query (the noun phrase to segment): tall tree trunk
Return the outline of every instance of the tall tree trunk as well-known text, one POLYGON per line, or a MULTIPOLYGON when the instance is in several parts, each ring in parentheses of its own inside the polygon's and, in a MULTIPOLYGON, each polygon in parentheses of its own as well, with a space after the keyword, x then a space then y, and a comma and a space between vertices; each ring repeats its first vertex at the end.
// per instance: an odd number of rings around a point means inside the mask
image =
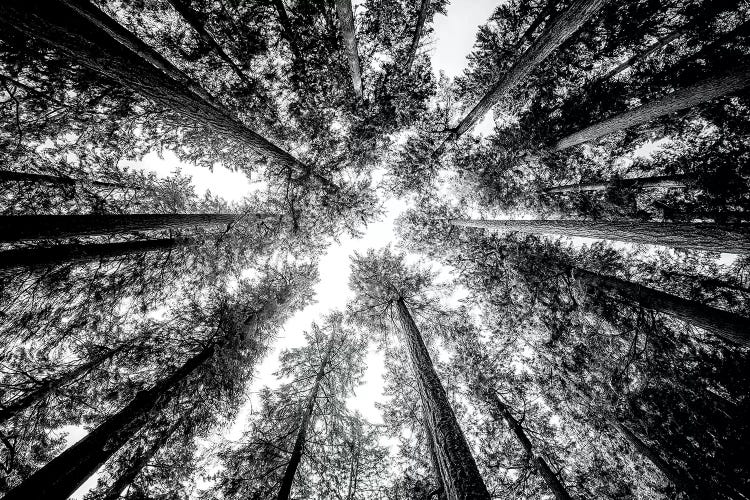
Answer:
POLYGON ((126 488, 131 485, 136 478, 166 443, 182 423, 182 419, 174 423, 166 430, 158 433, 156 437, 151 444, 145 451, 141 450, 132 456, 126 468, 101 496, 97 497, 97 500, 118 500, 126 488))
POLYGON ((563 193, 583 191, 605 191, 612 188, 619 187, 623 187, 631 189, 664 188, 683 188, 689 186, 694 179, 694 176, 682 174, 669 175, 634 178, 618 179, 614 181, 574 184, 570 184, 553 187, 545 188, 539 191, 545 193, 563 193))
POLYGON ((137 92, 156 103, 210 129, 215 133, 245 146, 293 172, 306 173, 309 169, 290 154, 258 134, 234 118, 225 110, 216 105, 207 93, 170 69, 171 65, 141 41, 86 0, 39 0, 32 2, 21 0, 4 0, 0 5, 0 33, 4 30, 21 33, 43 41, 86 68, 137 92))
POLYGON ((336 9, 339 21, 341 33, 344 40, 354 91, 357 98, 362 98, 362 78, 358 48, 355 31, 354 18, 352 7, 351 0, 335 0, 336 9))
POLYGON ((71 178, 45 174, 30 173, 7 170, 0 170, 0 182, 28 182, 40 184, 45 183, 69 186, 74 186, 80 184, 88 184, 96 187, 122 189, 140 189, 136 187, 118 183, 98 181, 92 180, 71 178))
POLYGON ((530 75, 533 70, 574 33, 605 4, 608 0, 575 0, 568 8, 557 17, 519 58, 516 62, 462 120, 452 132, 452 140, 456 139, 466 132, 509 92, 530 75))
POLYGON ((296 36, 286 9, 282 0, 271 0, 277 12, 282 29, 282 34, 289 44, 294 59, 294 63, 298 66, 301 72, 304 72, 304 60, 296 36))
POLYGON ((14 417, 23 411, 46 398, 63 387, 81 377, 105 362, 123 350, 122 346, 116 348, 110 349, 98 356, 59 376, 43 380, 40 386, 24 396, 3 405, 2 409, 0 409, 0 424, 14 417))
POLYGON ((331 334, 325 354, 318 371, 315 380, 304 409, 291 455, 286 467, 277 498, 279 500, 289 500, 296 472, 303 455, 308 428, 313 418, 313 414, 317 400, 321 382, 326 373, 326 369, 332 355, 334 343, 334 336, 331 334))
POLYGON ((536 453, 532 444, 520 423, 512 414, 506 404, 502 402, 494 391, 487 389, 480 381, 481 387, 480 389, 482 396, 496 413, 496 419, 499 415, 506 422, 535 468, 557 500, 572 500, 564 486, 556 475, 551 469, 542 455, 536 453))
POLYGON ((438 377, 420 333, 403 299, 399 298, 396 302, 397 316, 400 324, 404 345, 408 354, 420 396, 427 426, 426 433, 433 443, 443 487, 448 500, 489 499, 490 495, 479 472, 472 454, 450 404, 446 393, 438 377))
POLYGON ((750 85, 750 66, 746 66, 721 76, 713 77, 685 88, 679 89, 664 97, 637 107, 578 131, 560 140, 551 147, 552 151, 560 151, 630 127, 642 124, 659 117, 675 112, 690 108, 697 105, 741 90, 750 85))
POLYGON ((25 248, 0 251, 0 271, 11 269, 24 269, 31 270, 45 268, 51 266, 70 263, 82 263, 159 251, 164 251, 198 244, 198 240, 191 238, 164 238, 110 243, 76 244, 66 244, 45 248, 25 248))
POLYGON ((38 215, 0 216, 0 241, 14 242, 25 240, 68 238, 95 235, 109 235, 140 231, 179 229, 208 225, 231 224, 237 217, 232 214, 119 214, 117 215, 38 215))
POLYGON ((631 67, 637 62, 643 61, 648 57, 677 39, 682 35, 682 30, 678 30, 660 39, 642 52, 636 53, 620 64, 616 66, 596 80, 596 83, 607 81, 611 79, 631 67))
POLYGON ((519 52, 525 41, 531 41, 533 34, 548 17, 553 14, 558 0, 549 0, 545 6, 539 13, 522 35, 517 42, 514 48, 515 52, 519 52))
POLYGON ((561 235, 567 236, 605 239, 645 244, 662 245, 670 247, 742 254, 750 254, 750 225, 738 223, 733 224, 663 222, 615 221, 566 220, 453 220, 452 224, 458 226, 561 235))
POLYGON ((202 40, 218 54, 220 58, 225 61, 239 78, 248 85, 253 85, 247 76, 216 40, 214 36, 208 31, 197 12, 193 10, 188 1, 184 0, 168 0, 173 7, 194 30, 198 33, 202 40))
POLYGON ((422 0, 418 14, 417 22, 405 64, 405 73, 408 75, 411 71, 412 66, 415 59, 419 44, 430 7, 430 0, 422 0))

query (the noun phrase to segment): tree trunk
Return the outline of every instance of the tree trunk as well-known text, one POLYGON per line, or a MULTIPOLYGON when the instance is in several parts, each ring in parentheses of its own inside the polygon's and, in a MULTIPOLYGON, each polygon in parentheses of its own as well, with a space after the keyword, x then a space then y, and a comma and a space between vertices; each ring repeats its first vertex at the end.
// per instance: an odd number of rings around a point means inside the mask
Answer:
POLYGON ((430 7, 430 0, 422 0, 419 11, 416 25, 405 65, 405 72, 407 75, 411 72, 411 68, 415 59, 426 20, 430 7))
POLYGON ((23 269, 30 270, 41 269, 56 265, 71 263, 83 263, 140 254, 157 251, 164 251, 184 247, 197 245, 198 241, 191 238, 165 238, 98 244, 66 244, 45 248, 25 248, 0 251, 0 271, 11 269, 23 269))
POLYGON ((282 34, 289 44, 295 63, 299 68, 301 72, 304 72, 304 60, 295 35, 294 30, 291 25, 291 21, 284 5, 283 0, 271 0, 277 12, 282 29, 282 34))
POLYGON ((286 467, 277 498, 279 500, 289 500, 296 472, 303 455, 306 439, 308 429, 313 417, 314 408, 317 401, 320 385, 326 373, 326 368, 329 363, 333 351, 334 341, 333 335, 331 335, 328 344, 325 355, 320 366, 303 412, 302 417, 291 455, 286 467))
POLYGON ((240 79, 248 85, 253 85, 250 80, 216 40, 214 36, 209 32, 201 20, 197 12, 194 11, 186 0, 168 0, 173 7, 193 29, 198 33, 202 40, 218 54, 220 58, 226 62, 240 79))
POLYGON ((708 306, 699 302, 687 299, 615 277, 602 275, 572 266, 568 266, 573 276, 583 284, 590 287, 601 290, 609 294, 616 295, 628 302, 637 304, 645 308, 669 315, 687 323, 703 329, 727 341, 744 346, 750 346, 750 319, 731 312, 708 306))
POLYGON ((637 178, 618 179, 614 181, 595 183, 590 183, 570 184, 542 189, 540 192, 547 193, 563 193, 585 191, 605 191, 612 188, 621 187, 632 189, 682 188, 689 186, 694 177, 686 174, 674 174, 672 175, 656 176, 637 178))
POLYGON ((354 17, 351 0, 335 0, 336 9, 339 20, 340 28, 345 45, 354 91, 357 98, 362 98, 362 80, 359 55, 355 32, 354 17))
POLYGON ((139 450, 139 452, 133 455, 126 468, 101 496, 97 497, 97 500, 118 500, 126 488, 131 485, 141 471, 147 466, 150 461, 159 451, 179 427, 182 423, 182 420, 177 420, 170 428, 158 434, 146 451, 139 450))
POLYGON ((122 351, 122 346, 106 351, 106 352, 58 377, 46 379, 42 382, 40 386, 22 397, 5 404, 0 411, 0 424, 14 417, 25 410, 44 399, 61 388, 79 378, 111 358, 118 353, 122 351))
POLYGON ((172 230, 207 225, 229 225, 238 217, 232 214, 119 214, 117 215, 38 215, 0 216, 0 241, 13 242, 27 240, 69 238, 96 235, 110 235, 137 231, 172 230))
POLYGON ((397 316, 400 324, 404 345, 408 353, 418 389, 427 426, 426 433, 433 443, 443 487, 448 500, 489 499, 490 495, 479 472, 470 449, 457 421, 445 391, 436 373, 420 333, 403 299, 399 298, 396 302, 397 316))
POLYGON ((517 61, 461 121, 452 132, 452 139, 455 140, 467 131, 487 113, 496 104, 514 88, 529 76, 533 70, 564 42, 571 36, 607 2, 607 0, 575 0, 568 8, 557 17, 520 57, 517 61))
POLYGON ((451 224, 458 226, 560 235, 575 237, 595 238, 644 244, 661 245, 678 248, 741 254, 750 254, 750 225, 741 223, 733 224, 662 222, 613 221, 566 220, 453 220, 451 224))
POLYGON ((580 130, 560 140, 551 147, 552 151, 560 151, 630 127, 642 124, 659 117, 675 112, 690 108, 697 105, 741 90, 750 85, 750 66, 746 66, 725 75, 713 77, 685 88, 679 89, 664 97, 640 106, 580 130))
POLYGON ((4 0, 0 5, 0 30, 17 31, 45 42, 76 62, 103 76, 137 92, 156 103, 210 129, 215 133, 237 142, 289 170, 304 174, 309 168, 290 155, 234 118, 225 110, 217 106, 207 93, 194 84, 188 83, 169 63, 129 32, 86 0, 41 0, 30 2, 23 0, 4 0))
POLYGON ((564 486, 556 475, 551 469, 544 458, 539 454, 535 453, 532 443, 526 434, 521 424, 514 417, 507 406, 498 397, 494 392, 481 386, 483 397, 493 409, 497 412, 497 416, 500 416, 507 424, 542 478, 557 500, 572 500, 564 486))
POLYGON ((96 187, 122 189, 139 189, 139 188, 118 183, 98 181, 82 179, 77 179, 52 175, 21 172, 6 170, 0 170, 0 182, 27 182, 40 184, 42 183, 57 184, 67 186, 74 186, 78 184, 88 184, 96 187))
POLYGON ((519 52, 525 41, 531 41, 533 34, 544 21, 546 19, 553 13, 557 4, 557 0, 548 0, 546 5, 529 26, 519 39, 514 48, 515 52, 519 52))
POLYGON ((659 40, 644 51, 639 53, 634 54, 625 61, 613 68, 601 77, 597 79, 597 83, 607 81, 633 66, 636 62, 644 60, 648 57, 677 39, 682 35, 682 30, 678 30, 659 40))

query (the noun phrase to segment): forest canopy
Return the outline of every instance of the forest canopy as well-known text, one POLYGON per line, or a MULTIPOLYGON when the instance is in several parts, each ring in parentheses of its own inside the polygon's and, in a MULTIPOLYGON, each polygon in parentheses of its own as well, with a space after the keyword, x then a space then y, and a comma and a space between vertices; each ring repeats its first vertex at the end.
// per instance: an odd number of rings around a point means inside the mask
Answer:
POLYGON ((0 499, 241 500, 750 499, 750 121, 750 4, 736 0, 498 0, 476 29, 468 20, 485 2, 458 0, 1 0, 0 5, 0 499), (466 58, 447 69, 435 45, 472 38, 466 58))

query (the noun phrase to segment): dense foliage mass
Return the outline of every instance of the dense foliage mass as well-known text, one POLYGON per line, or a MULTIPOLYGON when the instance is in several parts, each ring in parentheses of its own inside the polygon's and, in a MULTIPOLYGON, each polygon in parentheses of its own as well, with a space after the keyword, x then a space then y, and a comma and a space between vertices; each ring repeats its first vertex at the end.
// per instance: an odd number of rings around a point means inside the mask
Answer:
POLYGON ((0 4, 0 495, 7 500, 82 498, 88 500, 234 499, 449 500, 490 499, 749 499, 750 417, 750 6, 737 0, 502 0, 479 30, 463 73, 451 80, 432 65, 430 45, 439 36, 434 19, 473 6, 445 0, 3 0, 0 4), (317 267, 329 248, 361 237, 397 199, 406 207, 394 222, 396 240, 350 257, 348 290, 323 289, 317 267), (165 156, 203 170, 226 169, 247 178, 248 190, 239 202, 197 191, 184 172, 149 172, 143 159, 165 156), (374 413, 362 414, 355 403, 382 373, 383 388, 374 413), (346 297, 338 311, 317 311, 316 294, 346 297), (289 325, 311 307, 319 319, 296 332, 289 325), (274 363, 274 377, 257 376, 266 362, 274 363), (280 337, 299 341, 279 350, 280 337))

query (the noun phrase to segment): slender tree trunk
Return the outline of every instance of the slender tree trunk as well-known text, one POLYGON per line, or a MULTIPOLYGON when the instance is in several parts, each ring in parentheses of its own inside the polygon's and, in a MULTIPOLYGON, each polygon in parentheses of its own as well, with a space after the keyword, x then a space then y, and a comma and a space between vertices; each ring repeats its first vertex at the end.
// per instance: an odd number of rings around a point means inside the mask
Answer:
POLYGON ((39 0, 32 2, 24 0, 4 0, 0 5, 0 32, 7 30, 24 34, 43 41, 83 66, 140 94, 158 104, 210 129, 215 133, 237 142, 291 171, 305 174, 309 168, 288 153, 244 125, 219 106, 203 91, 170 68, 175 68, 133 35, 86 0, 39 0))
POLYGON ((126 468, 112 484, 107 489, 102 496, 97 497, 98 500, 118 500, 126 488, 131 485, 136 478, 166 443, 183 422, 180 419, 163 432, 159 432, 149 447, 145 451, 139 450, 139 452, 133 455, 126 468))
POLYGON ((335 0, 336 9, 339 20, 340 28, 345 45, 354 91, 357 98, 362 98, 362 80, 360 62, 354 24, 354 13, 353 15, 351 0, 335 0))
POLYGON ((0 271, 11 269, 23 269, 30 270, 46 268, 51 266, 70 263, 82 263, 159 251, 165 251, 198 244, 197 240, 190 238, 165 238, 98 244, 66 244, 45 248, 25 248, 0 251, 0 271))
POLYGON ((6 170, 0 170, 0 182, 28 182, 41 184, 42 183, 57 184, 67 186, 74 186, 80 184, 88 184, 96 187, 122 189, 139 189, 139 188, 119 183, 107 182, 56 176, 52 175, 21 172, 6 170))
POLYGON ((576 237, 597 238, 645 244, 661 245, 678 248, 741 254, 750 254, 750 225, 737 223, 733 224, 662 222, 611 221, 569 220, 453 220, 452 224, 458 226, 536 233, 552 234, 576 237))
POLYGON ((334 338, 331 334, 325 354, 318 371, 314 383, 305 406, 300 424, 291 455, 286 467, 277 498, 279 500, 289 500, 296 472, 302 458, 306 441, 307 432, 310 424, 313 419, 313 415, 321 383, 326 373, 326 369, 332 355, 334 343, 334 338))
POLYGON ((13 242, 27 240, 67 238, 94 235, 109 235, 126 233, 134 231, 144 231, 182 229, 206 225, 229 225, 238 217, 232 214, 119 214, 117 215, 38 215, 0 216, 0 241, 13 242))
POLYGON ((301 72, 304 72, 304 60, 296 36, 286 9, 282 0, 271 0, 277 12, 282 29, 282 34, 289 44, 294 59, 294 63, 298 66, 301 72))
POLYGON ((540 192, 547 193, 563 193, 583 191, 605 191, 612 188, 619 187, 645 189, 651 188, 655 189, 660 188, 683 188, 689 186, 694 179, 694 176, 683 174, 668 175, 634 178, 619 179, 615 181, 573 184, 564 185, 542 189, 540 192))
POLYGON ((564 486, 560 481, 556 474, 550 468, 543 456, 535 452, 532 444, 521 424, 515 419, 510 410, 498 397, 494 392, 485 388, 482 383, 481 389, 483 400, 484 398, 496 414, 496 418, 501 417, 507 424, 531 461, 535 468, 557 500, 572 500, 564 486))
POLYGON ((554 10, 557 4, 557 0, 548 0, 548 1, 544 8, 536 17, 519 39, 515 46, 515 51, 519 52, 525 41, 531 41, 533 34, 539 27, 550 15, 554 13, 554 10))
POLYGON ((665 47, 675 40, 682 36, 682 30, 678 30, 659 40, 642 52, 634 54, 626 60, 609 71, 596 80, 599 82, 603 82, 611 79, 631 67, 637 62, 644 60, 659 50, 665 47))
POLYGON ((194 30, 198 33, 202 40, 216 52, 230 67, 239 78, 248 85, 252 85, 252 83, 242 70, 226 52, 211 33, 207 30, 198 13, 194 11, 186 0, 168 0, 173 7, 194 30))
POLYGON ((76 380, 113 357, 118 353, 122 351, 122 347, 118 347, 109 350, 89 361, 55 378, 49 378, 44 380, 39 387, 30 392, 24 396, 5 404, 0 411, 0 424, 12 418, 37 403, 43 400, 66 385, 76 380))
POLYGON ((746 66, 721 76, 713 77, 688 87, 677 90, 662 98, 645 104, 580 130, 560 140, 551 147, 552 151, 560 151, 633 126, 639 125, 668 114, 687 109, 702 103, 730 94, 740 91, 750 85, 750 66, 746 66))
POLYGON ((520 57, 517 61, 461 121, 452 132, 452 139, 456 139, 467 131, 484 116, 496 104, 514 88, 530 75, 533 70, 574 33, 605 4, 608 0, 575 0, 568 8, 557 17, 520 57))
POLYGON ((408 75, 411 71, 412 66, 415 59, 419 44, 430 7, 430 0, 422 0, 419 11, 416 25, 405 65, 405 73, 408 75))
POLYGON ((438 377, 420 333, 403 299, 399 298, 396 302, 397 315, 400 325, 404 343, 410 360, 418 389, 427 426, 426 433, 433 444, 444 491, 449 500, 490 499, 489 493, 479 472, 472 454, 450 404, 446 393, 438 377))

